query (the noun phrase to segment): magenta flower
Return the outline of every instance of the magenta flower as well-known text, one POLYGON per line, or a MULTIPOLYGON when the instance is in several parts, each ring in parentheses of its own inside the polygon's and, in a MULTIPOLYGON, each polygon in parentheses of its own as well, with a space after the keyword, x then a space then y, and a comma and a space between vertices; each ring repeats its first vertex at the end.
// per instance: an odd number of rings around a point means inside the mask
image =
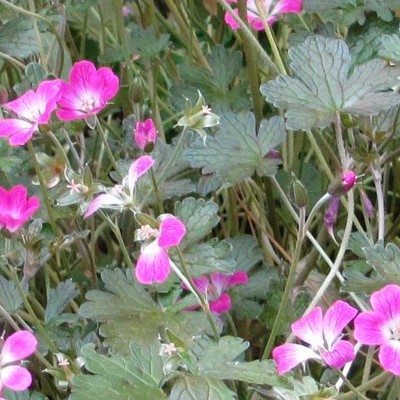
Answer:
POLYGON ((273 351, 273 357, 277 365, 278 373, 282 375, 309 359, 316 359, 322 361, 330 367, 338 369, 354 359, 355 355, 353 346, 350 342, 342 340, 342 332, 345 327, 357 314, 357 310, 343 301, 338 300, 328 309, 324 316, 320 307, 316 307, 300 319, 291 325, 292 333, 303 341, 311 345, 311 348, 298 344, 289 343, 278 346, 273 351))
POLYGON ((168 278, 170 271, 170 262, 168 254, 168 248, 178 246, 186 233, 185 225, 177 218, 168 214, 160 215, 161 222, 158 229, 151 228, 149 225, 142 226, 139 230, 139 237, 143 240, 155 238, 152 242, 144 246, 141 251, 139 258, 136 263, 135 274, 138 281, 143 284, 163 283, 168 278))
MULTIPOLYGON (((262 0, 261 2, 266 18, 267 25, 271 25, 276 21, 279 14, 293 13, 298 14, 302 11, 302 0, 280 0, 276 1, 272 0, 262 0)), ((249 24, 251 24, 254 30, 263 30, 263 26, 261 17, 258 12, 256 4, 256 0, 247 0, 247 17, 249 24)), ((234 31, 241 27, 232 17, 229 13, 225 13, 225 21, 234 31)), ((227 0, 232 3, 237 3, 237 0, 227 0)), ((236 8, 235 11, 238 15, 238 11, 236 8)))
POLYGON ((354 338, 360 343, 368 345, 376 345, 380 346, 379 355, 379 360, 383 369, 400 377, 400 286, 392 284, 390 284, 371 295, 370 300, 373 310, 360 313, 355 320, 354 338))
POLYGON ((154 164, 154 159, 150 156, 146 155, 139 158, 132 163, 128 171, 128 175, 123 178, 122 185, 116 185, 111 188, 104 188, 105 193, 99 195, 90 202, 83 218, 87 218, 97 211, 98 209, 103 208, 117 210, 121 210, 125 207, 130 207, 134 205, 135 199, 135 190, 138 179, 148 171, 154 164))
MULTIPOLYGON (((215 313, 219 314, 230 311, 231 305, 231 297, 226 292, 231 287, 236 285, 248 283, 248 276, 246 272, 240 271, 231 274, 211 273, 209 277, 203 276, 199 278, 192 278, 193 282, 200 292, 204 294, 209 302, 210 310, 215 313)), ((198 308, 196 306, 190 309, 198 308)), ((182 286, 187 289, 185 285, 182 286)))
POLYGON ((119 80, 109 67, 102 67, 97 70, 92 62, 84 60, 74 64, 70 72, 70 83, 62 81, 61 92, 61 96, 58 102, 60 109, 56 112, 58 117, 63 121, 67 121, 84 118, 96 114, 106 107, 108 101, 116 95, 119 89, 119 80))
POLYGON ((1 351, 0 368, 0 394, 5 387, 16 392, 26 390, 31 385, 32 377, 29 371, 25 368, 19 365, 16 365, 16 362, 20 361, 34 353, 37 346, 37 340, 33 334, 25 330, 16 332, 7 338, 1 351))
POLYGON ((136 127, 134 135, 134 139, 138 148, 143 151, 147 145, 147 144, 151 143, 155 143, 157 138, 157 131, 155 127, 154 122, 150 117, 143 122, 139 121, 136 122, 136 127))
POLYGON ((56 102, 60 94, 61 80, 54 80, 52 81, 44 81, 40 83, 36 91, 30 90, 15 100, 4 104, 5 108, 15 113, 18 118, 11 118, 0 120, 0 137, 8 137, 9 145, 16 146, 23 145, 32 137, 33 133, 39 129, 39 125, 48 123, 51 114, 57 106, 56 102))
POLYGON ((30 219, 33 214, 40 208, 40 199, 34 196, 28 199, 27 198, 27 188, 21 185, 16 185, 8 191, 2 187, 0 187, 0 229, 4 228, 11 232, 14 232, 30 219))

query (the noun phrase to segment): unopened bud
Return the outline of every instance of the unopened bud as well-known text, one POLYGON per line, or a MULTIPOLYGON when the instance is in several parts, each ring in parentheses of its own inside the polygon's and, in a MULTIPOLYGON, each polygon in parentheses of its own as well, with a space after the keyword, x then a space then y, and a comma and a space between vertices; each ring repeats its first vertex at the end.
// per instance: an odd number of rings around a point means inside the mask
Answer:
POLYGON ((154 218, 147 214, 141 213, 136 213, 135 216, 135 218, 140 225, 143 226, 148 225, 153 228, 158 230, 159 224, 154 218))
POLYGON ((361 202, 364 210, 366 214, 369 218, 373 218, 375 212, 374 207, 372 203, 367 194, 363 191, 361 191, 361 202))
POLYGON ((340 202, 340 201, 339 197, 333 197, 330 202, 327 210, 325 214, 324 215, 324 225, 330 236, 335 240, 333 229, 336 223, 339 208, 340 202))
POLYGON ((308 196, 306 188, 304 186, 298 178, 292 173, 292 177, 289 188, 289 195, 292 201, 298 208, 302 208, 307 206, 308 202, 308 196))
POLYGON ((141 103, 143 99, 143 84, 141 78, 135 78, 133 85, 131 89, 131 97, 133 102, 136 103, 141 103))
POLYGON ((353 187, 356 182, 357 178, 357 176, 354 171, 349 170, 343 172, 341 177, 339 181, 335 182, 329 187, 328 192, 328 193, 334 197, 339 197, 348 192, 353 187))
POLYGON ((148 149, 148 145, 154 145, 157 139, 157 131, 154 124, 153 119, 149 118, 142 122, 137 120, 136 124, 136 128, 134 134, 134 139, 138 148, 141 150, 151 150, 153 149, 148 149))

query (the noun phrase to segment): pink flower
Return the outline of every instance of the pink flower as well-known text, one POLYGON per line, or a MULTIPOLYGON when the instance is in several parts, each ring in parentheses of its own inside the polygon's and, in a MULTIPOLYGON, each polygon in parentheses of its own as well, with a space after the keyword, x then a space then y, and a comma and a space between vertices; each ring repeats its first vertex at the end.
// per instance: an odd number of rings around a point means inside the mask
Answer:
POLYGON ((25 390, 31 385, 32 377, 29 371, 25 368, 19 365, 15 365, 16 362, 28 357, 35 352, 37 345, 37 340, 33 334, 25 330, 16 332, 8 337, 4 343, 1 353, 0 366, 0 394, 4 387, 17 392, 25 390))
MULTIPOLYGON (((280 0, 276 1, 272 0, 262 0, 261 2, 266 18, 267 25, 272 25, 277 19, 277 15, 281 14, 292 13, 299 14, 302 10, 302 0, 280 0)), ((262 30, 263 26, 261 17, 258 12, 256 4, 256 0, 247 0, 247 18, 249 22, 255 30, 262 30)), ((240 28, 239 24, 234 20, 230 14, 226 13, 225 16, 225 21, 234 31, 240 28)), ((237 0, 227 0, 232 3, 237 3, 237 0)), ((238 15, 238 11, 236 8, 235 11, 238 15)))
POLYGON ((53 81, 44 81, 40 83, 36 91, 30 90, 25 93, 17 99, 5 104, 4 107, 18 115, 18 118, 12 118, 0 120, 0 136, 4 137, 8 137, 9 144, 13 146, 24 145, 32 136, 34 132, 38 130, 39 125, 48 123, 52 112, 55 110, 60 92, 61 80, 55 80, 53 81))
POLYGON ((186 233, 186 228, 182 221, 171 215, 165 214, 160 216, 161 222, 158 229, 154 229, 147 225, 140 228, 139 233, 140 239, 144 239, 156 238, 151 243, 144 246, 138 259, 136 264, 135 273, 137 279, 140 283, 145 284, 162 283, 167 279, 170 272, 170 262, 167 249, 171 247, 178 246, 186 233))
POLYGON ((134 135, 134 139, 138 148, 143 151, 148 143, 155 143, 157 138, 157 131, 154 124, 153 119, 149 118, 142 122, 137 120, 136 127, 134 135))
MULTIPOLYGON (((211 273, 209 277, 203 276, 199 278, 192 278, 193 282, 201 293, 205 294, 212 312, 219 314, 230 311, 231 305, 231 297, 226 292, 231 287, 236 285, 248 283, 248 276, 246 272, 240 271, 231 274, 211 273)), ((187 289, 185 285, 182 286, 187 289)), ((197 306, 193 307, 197 309, 197 306)))
POLYGON ((123 178, 122 185, 116 185, 111 188, 104 189, 105 193, 99 195, 90 202, 83 218, 87 218, 96 212, 99 208, 104 208, 117 210, 121 210, 125 207, 130 207, 134 205, 135 197, 135 190, 138 179, 148 171, 154 164, 154 159, 150 156, 146 155, 139 158, 132 163, 128 171, 128 175, 123 178))
POLYGON ((109 67, 102 67, 97 70, 92 62, 84 60, 74 64, 70 72, 70 83, 62 81, 61 92, 61 97, 58 102, 60 109, 56 112, 58 117, 63 121, 67 121, 84 118, 96 114, 107 106, 107 101, 116 95, 119 89, 119 80, 109 67))
POLYGON ((303 341, 311 345, 311 348, 302 345, 290 343, 281 345, 277 347, 273 350, 273 357, 277 365, 278 373, 282 375, 309 359, 316 359, 322 361, 330 367, 338 369, 342 367, 348 362, 352 361, 355 357, 353 345, 347 341, 341 340, 344 327, 356 316, 357 310, 349 305, 345 301, 338 300, 328 309, 324 317, 320 307, 316 307, 299 320, 293 323, 291 327, 294 334, 303 341))
POLYGON ((21 185, 17 185, 8 191, 2 187, 0 187, 0 229, 4 228, 11 232, 14 232, 30 219, 33 214, 40 208, 40 199, 34 196, 28 199, 27 198, 27 188, 21 185))
POLYGON ((371 295, 370 300, 373 310, 360 313, 355 320, 354 338, 362 344, 380 346, 379 355, 378 355, 380 363, 383 369, 400 377, 400 286, 392 284, 390 284, 371 295))

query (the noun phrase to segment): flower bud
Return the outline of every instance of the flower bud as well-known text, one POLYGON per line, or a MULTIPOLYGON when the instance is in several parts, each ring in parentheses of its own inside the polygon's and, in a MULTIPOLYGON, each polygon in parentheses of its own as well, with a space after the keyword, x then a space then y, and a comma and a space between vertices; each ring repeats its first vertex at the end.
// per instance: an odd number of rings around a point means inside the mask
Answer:
POLYGON ((331 195, 335 197, 339 197, 348 192, 353 187, 356 182, 357 178, 357 176, 354 171, 348 170, 343 172, 341 177, 339 181, 335 182, 329 187, 328 192, 331 195))
POLYGON ((295 205, 299 208, 302 208, 307 206, 308 202, 308 196, 307 191, 303 184, 302 184, 300 180, 299 181, 293 172, 292 175, 291 181, 289 185, 289 194, 290 198, 294 205, 295 205))
POLYGON ((144 96, 143 95, 143 84, 141 79, 139 78, 135 78, 133 85, 131 89, 131 96, 132 100, 134 103, 138 103, 142 102, 144 96))
POLYGON ((325 214, 324 215, 324 225, 330 236, 335 240, 334 236, 333 229, 336 223, 339 208, 340 202, 339 197, 333 197, 330 202, 327 210, 325 214))
POLYGON ((150 143, 153 144, 157 141, 157 131, 154 124, 153 119, 149 118, 142 122, 137 120, 136 124, 136 128, 134 134, 134 139, 138 148, 143 151, 150 143))
POLYGON ((364 210, 366 214, 369 218, 373 218, 375 212, 374 207, 372 203, 367 194, 363 191, 361 191, 361 202, 364 210))
POLYGON ((138 212, 135 214, 135 218, 140 225, 143 226, 148 225, 153 228, 158 230, 159 224, 154 218, 147 214, 138 212))

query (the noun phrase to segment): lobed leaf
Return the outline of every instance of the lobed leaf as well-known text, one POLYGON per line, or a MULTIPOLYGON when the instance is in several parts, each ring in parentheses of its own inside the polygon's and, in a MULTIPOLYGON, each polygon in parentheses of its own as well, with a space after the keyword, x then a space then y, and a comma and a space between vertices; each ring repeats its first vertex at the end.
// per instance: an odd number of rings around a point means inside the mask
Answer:
POLYGON ((332 122, 336 113, 348 113, 358 115, 374 115, 395 105, 400 103, 400 96, 391 89, 398 81, 399 70, 395 68, 390 68, 381 60, 372 60, 365 64, 356 67, 350 77, 351 58, 347 44, 343 41, 319 36, 312 36, 307 38, 303 44, 289 50, 290 64, 294 77, 283 75, 261 86, 261 92, 267 100, 279 108, 286 109, 287 127, 294 130, 306 130, 316 127, 324 128, 332 122))

